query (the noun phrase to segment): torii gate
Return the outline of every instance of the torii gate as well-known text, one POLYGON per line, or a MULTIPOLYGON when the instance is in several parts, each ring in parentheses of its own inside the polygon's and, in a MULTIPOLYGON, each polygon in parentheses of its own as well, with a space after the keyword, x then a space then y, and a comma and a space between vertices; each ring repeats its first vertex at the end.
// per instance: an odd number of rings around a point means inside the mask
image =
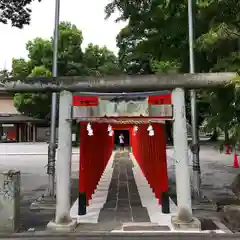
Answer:
POLYGON ((106 97, 73 96, 73 109, 72 118, 80 122, 80 157, 79 182, 78 215, 85 215, 87 210, 86 206, 97 186, 108 161, 112 153, 114 141, 114 130, 127 130, 129 133, 130 146, 137 161, 148 181, 159 202, 162 206, 162 213, 169 213, 168 181, 167 172, 165 131, 164 124, 165 120, 172 120, 173 110, 171 102, 171 91, 162 91, 161 95, 137 98, 129 97, 118 98, 106 97))
POLYGON ((234 73, 209 73, 207 74, 182 74, 129 76, 112 76, 104 78, 72 77, 67 77, 49 78, 45 77, 35 78, 30 78, 24 81, 13 79, 7 79, 4 83, 0 83, 0 91, 17 92, 60 92, 59 123, 59 131, 58 158, 56 164, 56 213, 55 220, 49 224, 50 228, 61 231, 73 229, 76 225, 76 221, 70 218, 70 191, 72 144, 71 134, 72 104, 72 92, 81 92, 80 95, 101 96, 143 96, 158 95, 157 91, 164 90, 172 90, 173 117, 174 141, 174 148, 176 159, 176 181, 178 205, 178 212, 176 217, 174 218, 177 224, 187 224, 193 220, 192 212, 190 180, 188 165, 188 152, 186 118, 184 89, 191 89, 215 87, 221 87, 230 82, 238 74, 234 73))

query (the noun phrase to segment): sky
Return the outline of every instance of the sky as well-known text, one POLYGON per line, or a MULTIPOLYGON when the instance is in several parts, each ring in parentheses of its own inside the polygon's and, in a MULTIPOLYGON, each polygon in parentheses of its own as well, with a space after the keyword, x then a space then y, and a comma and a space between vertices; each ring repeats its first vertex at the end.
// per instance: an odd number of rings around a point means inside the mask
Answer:
MULTIPOLYGON (((118 50, 116 46, 116 37, 119 31, 127 24, 123 22, 117 23, 113 22, 117 15, 108 20, 105 20, 104 7, 110 0, 61 0, 60 21, 68 21, 77 26, 83 33, 84 40, 83 44, 83 48, 87 46, 90 42, 102 46, 106 45, 111 50, 117 53, 118 50)), ((55 6, 55 0, 42 0, 41 3, 36 2, 31 5, 32 15, 31 24, 21 29, 14 28, 9 25, 0 24, 0 69, 6 68, 10 70, 11 66, 12 58, 27 58, 27 53, 25 47, 26 43, 36 37, 49 38, 53 35, 54 16, 55 6)))

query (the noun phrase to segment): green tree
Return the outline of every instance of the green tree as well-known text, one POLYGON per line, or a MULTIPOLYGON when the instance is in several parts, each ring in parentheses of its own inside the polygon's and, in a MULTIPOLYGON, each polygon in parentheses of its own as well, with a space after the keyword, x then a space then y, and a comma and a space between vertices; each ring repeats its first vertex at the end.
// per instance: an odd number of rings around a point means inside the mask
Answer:
MULTIPOLYGON (((0 22, 4 23, 2 24, 8 24, 6 23, 11 22, 12 26, 19 27, 17 28, 21 28, 25 25, 30 23, 31 12, 31 8, 30 10, 29 5, 35 0, 1 0, 0 3, 0 22)), ((38 0, 39 3, 42 0, 38 0)))
POLYGON ((12 75, 11 74, 7 69, 3 69, 1 70, 0 71, 0 82, 5 82, 7 78, 8 78, 12 75))
MULTIPOLYGON (((109 17, 116 9, 120 11, 120 16, 117 20, 127 20, 128 24, 119 34, 117 40, 120 49, 119 54, 119 58, 121 65, 126 72, 135 73, 151 73, 155 71, 159 71, 156 67, 152 59, 158 63, 157 68, 160 67, 161 72, 165 70, 169 71, 169 63, 178 63, 178 68, 179 72, 189 72, 188 33, 188 15, 187 2, 175 0, 171 1, 163 0, 162 1, 152 0, 147 1, 141 0, 126 1, 122 0, 112 0, 106 7, 106 17, 109 17)), ((215 0, 207 1, 197 1, 194 6, 195 26, 195 34, 196 44, 194 44, 196 68, 196 72, 223 71, 239 71, 239 48, 239 36, 240 2, 236 0, 223 0, 219 1, 215 0)), ((198 107, 199 111, 198 118, 199 123, 203 122, 204 118, 211 115, 210 99, 205 97, 204 91, 198 91, 197 95, 198 107)), ((187 96, 187 116, 190 123, 190 103, 188 93, 187 96)), ((223 97, 220 101, 224 101, 223 97)))
POLYGON ((149 74, 153 73, 151 65, 151 59, 152 57, 150 53, 142 51, 141 47, 140 40, 133 30, 132 26, 127 26, 121 30, 117 37, 117 45, 119 49, 119 56, 118 54, 119 62, 120 66, 123 72, 131 75, 132 74, 149 74))
MULTIPOLYGON (((118 37, 118 46, 120 47, 119 56, 121 63, 123 62, 124 69, 131 70, 134 65, 134 70, 138 69, 141 75, 143 67, 143 61, 151 66, 150 70, 167 71, 172 68, 172 63, 178 63, 178 72, 189 72, 188 29, 188 10, 187 1, 171 0, 135 0, 131 1, 119 0, 112 0, 105 8, 107 18, 113 14, 116 10, 120 10, 120 16, 117 20, 128 20, 128 25, 120 33, 118 37), (151 59, 154 59, 153 65, 150 65, 151 59), (136 59, 137 55, 137 61, 132 61, 136 59)), ((196 72, 223 71, 229 70, 229 64, 232 68, 238 68, 239 64, 239 43, 236 39, 239 33, 240 13, 240 2, 237 0, 207 0, 205 1, 194 1, 193 12, 195 26, 194 30, 195 40, 194 48, 195 54, 196 72)), ((198 124, 206 117, 213 116, 213 112, 219 117, 216 122, 227 132, 228 127, 232 132, 231 139, 236 139, 240 132, 236 126, 240 124, 235 124, 231 127, 236 118, 232 114, 232 110, 235 111, 236 101, 234 101, 233 108, 231 107, 227 110, 228 118, 224 117, 224 110, 227 104, 235 98, 235 91, 229 91, 228 102, 222 95, 218 104, 221 105, 225 101, 221 107, 217 107, 214 103, 213 96, 209 99, 203 96, 204 90, 197 93, 198 109, 201 111, 198 115, 198 124), (231 120, 231 124, 226 121, 231 120)), ((187 116, 190 123, 190 107, 189 94, 187 94, 187 116)), ((218 91, 213 93, 219 99, 218 91)), ((199 179, 201 174, 196 172, 199 179)), ((225 94, 225 89, 223 89, 222 94, 225 94)))
MULTIPOLYGON (((14 104, 18 111, 24 114, 25 115, 32 117, 37 117, 35 118, 43 119, 47 117, 50 111, 51 103, 51 94, 47 93, 43 94, 37 93, 16 93, 14 97, 14 104)), ((39 66, 34 68, 29 76, 30 77, 47 76, 51 76, 51 72, 48 70, 43 66, 39 66)))
MULTIPOLYGON (((52 49, 52 42, 49 40, 44 39, 40 38, 36 38, 32 40, 27 42, 26 47, 28 54, 29 61, 27 63, 25 60, 25 65, 29 66, 30 68, 31 69, 32 69, 37 66, 44 66, 50 71, 51 71, 52 65, 53 50, 52 49)), ((61 37, 61 32, 60 35, 61 37)), ((21 70, 21 65, 20 68, 21 70)))
MULTIPOLYGON (((117 57, 105 47, 102 48, 91 44, 86 48, 85 52, 83 52, 81 46, 83 39, 82 33, 76 26, 66 22, 62 22, 59 27, 58 65, 58 75, 63 76, 109 75, 119 73, 119 66, 117 57)), ((26 46, 28 53, 29 60, 19 59, 13 59, 12 64, 12 75, 19 78, 25 78, 29 76, 50 76, 52 69, 52 60, 53 54, 52 43, 53 39, 47 39, 37 38, 28 42, 26 46)), ((49 94, 29 94, 17 93, 14 99, 15 105, 17 107, 18 111, 29 116, 40 118, 45 118, 49 119, 49 115, 51 99, 49 94)))
POLYGON ((107 49, 107 47, 100 47, 97 45, 89 44, 85 50, 83 57, 83 62, 86 69, 86 74, 91 76, 91 75, 95 76, 108 75, 113 75, 117 74, 121 71, 120 70, 117 57, 112 52, 107 49))
POLYGON ((215 90, 206 92, 205 98, 208 98, 208 100, 210 104, 210 110, 208 116, 206 116, 206 121, 207 123, 206 128, 211 131, 212 130, 217 129, 224 132, 225 134, 225 141, 229 143, 229 136, 228 131, 229 131, 233 121, 235 113, 235 90, 233 86, 231 86, 227 88, 222 88, 215 90), (224 97, 224 100, 220 100, 224 97))
MULTIPOLYGON (((82 75, 84 72, 84 67, 82 63, 83 53, 81 47, 83 39, 82 32, 74 25, 68 22, 62 22, 59 26, 59 33, 58 56, 58 74, 61 76, 82 75)), ((28 56, 33 66, 39 66, 43 65, 50 71, 52 71, 52 67, 53 49, 52 50, 53 43, 53 39, 48 40, 48 39, 37 38, 27 43, 26 48, 28 52, 28 56)))
MULTIPOLYGON (((26 43, 26 49, 28 52, 28 56, 29 60, 19 59, 13 59, 12 64, 12 75, 21 78, 43 76, 50 76, 52 71, 53 45, 53 39, 48 39, 36 38, 26 43)), ((62 76, 71 75, 80 75, 84 70, 82 62, 82 51, 81 46, 83 38, 80 30, 76 26, 71 24, 68 22, 62 22, 59 26, 59 34, 58 57, 58 74, 62 76)), ((20 113, 33 117, 45 119, 50 119, 50 114, 51 98, 50 94, 41 94, 19 93, 15 95, 14 100, 15 105, 20 113)))
POLYGON ((33 65, 32 61, 28 61, 24 59, 20 58, 21 59, 12 59, 12 74, 14 77, 25 78, 31 74, 32 70, 34 65, 33 65))

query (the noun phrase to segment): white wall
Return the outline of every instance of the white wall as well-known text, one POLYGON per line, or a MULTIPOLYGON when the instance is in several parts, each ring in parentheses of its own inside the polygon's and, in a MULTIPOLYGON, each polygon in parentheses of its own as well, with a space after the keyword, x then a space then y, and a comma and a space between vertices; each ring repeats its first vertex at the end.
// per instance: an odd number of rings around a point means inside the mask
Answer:
POLYGON ((9 114, 20 114, 15 107, 13 102, 13 98, 12 97, 4 96, 0 96, 0 113, 9 114))

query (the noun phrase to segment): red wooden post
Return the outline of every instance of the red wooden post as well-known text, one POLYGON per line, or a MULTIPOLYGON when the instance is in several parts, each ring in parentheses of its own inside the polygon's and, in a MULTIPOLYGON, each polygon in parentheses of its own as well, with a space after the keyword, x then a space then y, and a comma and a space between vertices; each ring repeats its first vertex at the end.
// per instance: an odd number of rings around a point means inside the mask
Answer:
POLYGON ((161 192, 162 212, 164 213, 168 213, 170 212, 169 201, 168 184, 168 180, 167 163, 166 145, 165 132, 165 126, 163 125, 161 125, 162 138, 161 139, 161 153, 162 159, 161 163, 162 167, 162 183, 161 192))
POLYGON ((157 157, 155 145, 156 139, 158 138, 157 131, 157 125, 153 124, 154 134, 155 135, 151 137, 150 135, 149 139, 150 137, 150 146, 149 146, 151 150, 151 156, 150 156, 152 160, 152 169, 153 185, 153 191, 156 197, 157 195, 157 188, 158 190, 157 183, 157 160, 156 156, 157 157))
POLYGON ((142 125, 141 138, 140 138, 137 140, 141 142, 141 153, 142 163, 144 171, 145 176, 147 179, 147 180, 149 184, 148 174, 148 170, 146 162, 146 151, 144 151, 144 149, 146 146, 146 140, 145 142, 146 135, 144 134, 146 130, 146 129, 145 125, 142 125))
POLYGON ((97 170, 95 166, 95 161, 96 151, 93 151, 94 148, 95 150, 95 140, 97 136, 96 126, 94 122, 92 125, 93 133, 95 134, 91 137, 89 137, 89 138, 91 142, 90 147, 91 145, 91 167, 90 167, 92 174, 88 173, 90 174, 91 184, 90 200, 91 198, 92 200, 92 195, 94 191, 95 186, 93 185, 95 185, 96 173, 97 170))
POLYGON ((158 188, 157 193, 157 197, 159 200, 160 205, 161 203, 161 193, 162 175, 162 147, 161 149, 162 143, 162 134, 161 129, 159 123, 156 127, 156 133, 158 137, 155 143, 156 152, 157 164, 157 173, 158 177, 156 181, 157 181, 157 186, 158 188))
POLYGON ((101 155, 99 159, 99 150, 98 146, 99 134, 98 124, 94 124, 94 135, 92 141, 93 139, 92 145, 92 149, 93 161, 92 166, 94 174, 93 173, 92 180, 92 188, 91 195, 93 194, 96 188, 97 182, 99 171, 99 161, 100 159, 101 161, 101 155))
POLYGON ((142 168, 145 176, 147 179, 147 171, 145 163, 145 153, 143 147, 144 149, 145 139, 143 134, 144 130, 144 125, 142 125, 141 128, 140 136, 139 136, 138 140, 140 143, 140 147, 141 145, 140 151, 139 153, 142 164, 142 168))
POLYGON ((156 196, 159 200, 160 201, 159 203, 161 204, 161 184, 162 180, 161 163, 162 159, 161 158, 161 151, 162 151, 161 147, 162 141, 161 143, 162 137, 161 135, 162 133, 160 129, 160 125, 158 124, 156 124, 155 128, 156 133, 155 144, 155 149, 156 167, 156 184, 157 188, 156 192, 156 196))
POLYGON ((146 177, 152 189, 152 185, 149 172, 150 172, 150 166, 151 168, 150 163, 151 165, 149 157, 148 139, 149 135, 148 137, 147 125, 145 124, 144 123, 144 128, 142 132, 143 140, 143 148, 142 146, 143 158, 145 159, 143 159, 145 167, 144 167, 146 170, 146 177))
MULTIPOLYGON (((148 176, 150 184, 151 187, 154 192, 154 188, 153 173, 153 159, 151 157, 152 153, 151 155, 151 143, 152 137, 149 136, 149 132, 147 131, 145 132, 146 140, 146 144, 145 148, 147 151, 147 157, 146 161, 147 161, 148 172, 148 176)), ((146 127, 148 127, 147 125, 146 127)))
POLYGON ((80 156, 79 175, 79 187, 78 206, 78 214, 81 215, 85 215, 86 213, 86 206, 87 202, 86 195, 85 176, 86 158, 87 149, 86 146, 86 133, 85 126, 86 125, 82 124, 80 126, 80 156))

